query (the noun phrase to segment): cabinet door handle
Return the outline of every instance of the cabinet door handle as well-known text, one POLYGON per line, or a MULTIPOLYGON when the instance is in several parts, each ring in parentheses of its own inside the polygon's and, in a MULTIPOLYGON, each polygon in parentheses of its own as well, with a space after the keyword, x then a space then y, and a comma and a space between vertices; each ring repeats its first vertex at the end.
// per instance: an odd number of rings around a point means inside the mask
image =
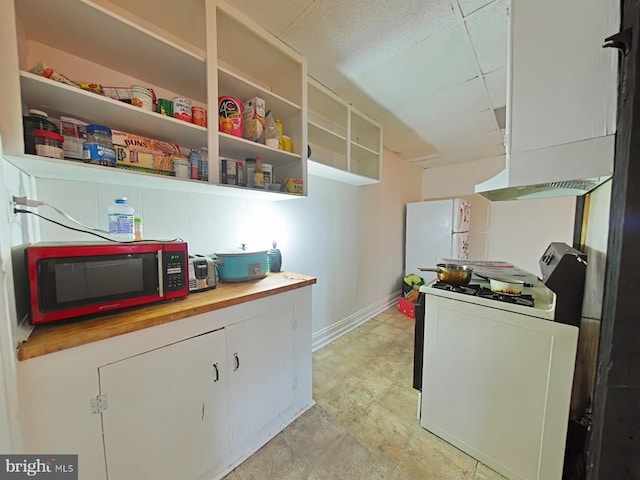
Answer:
POLYGON ((219 380, 219 372, 218 365, 219 364, 215 363, 212 365, 215 372, 215 377, 214 382, 218 382, 219 380))
POLYGON ((240 363, 239 358, 237 353, 234 353, 235 364, 234 371, 237 371, 239 369, 240 365, 240 363))

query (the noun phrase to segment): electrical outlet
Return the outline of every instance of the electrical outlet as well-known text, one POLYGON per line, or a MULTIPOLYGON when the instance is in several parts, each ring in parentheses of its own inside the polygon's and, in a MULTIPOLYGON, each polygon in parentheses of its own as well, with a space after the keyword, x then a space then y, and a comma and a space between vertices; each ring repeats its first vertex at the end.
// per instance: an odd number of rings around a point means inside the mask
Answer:
POLYGON ((10 223, 19 223, 18 214, 14 212, 14 208, 16 205, 13 199, 14 195, 17 195, 17 192, 13 192, 7 189, 7 218, 10 223))

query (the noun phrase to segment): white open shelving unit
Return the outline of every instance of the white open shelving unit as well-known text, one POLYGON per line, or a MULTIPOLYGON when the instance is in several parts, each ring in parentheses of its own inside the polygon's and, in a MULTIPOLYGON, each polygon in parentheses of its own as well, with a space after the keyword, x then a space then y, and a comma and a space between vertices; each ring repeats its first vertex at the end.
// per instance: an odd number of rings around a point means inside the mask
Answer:
POLYGON ((311 154, 308 163, 309 173, 334 180, 359 186, 381 182, 382 140, 382 127, 315 80, 309 76, 308 87, 309 108, 308 113, 308 131, 311 154))
MULTIPOLYGON (((6 158, 24 172, 35 177, 73 179, 102 183, 131 184, 160 188, 276 199, 297 198, 297 195, 232 186, 220 185, 219 158, 243 159, 260 156, 263 162, 273 164, 276 180, 290 177, 302 179, 307 190, 306 63, 304 58, 222 1, 206 0, 184 3, 184 19, 205 17, 204 27, 194 35, 203 39, 199 46, 188 43, 194 32, 167 31, 168 17, 157 25, 132 13, 144 10, 143 0, 108 2, 104 0, 15 0, 18 70, 13 70, 10 65, 0 75, 0 86, 13 86, 17 77, 19 91, 15 92, 25 107, 45 110, 53 119, 63 115, 127 132, 173 143, 188 148, 209 147, 209 181, 185 180, 133 171, 25 155, 22 143, 22 117, 12 112, 0 121, 6 158), (31 73, 30 69, 39 61, 74 80, 89 81, 109 86, 143 85, 154 89, 159 98, 185 97, 208 109, 209 129, 148 111, 31 73), (229 95, 244 101, 254 97, 265 98, 266 106, 283 124, 284 133, 292 138, 294 152, 287 152, 218 132, 217 121, 218 96, 229 95)), ((154 8, 170 7, 169 0, 160 0, 154 8)))

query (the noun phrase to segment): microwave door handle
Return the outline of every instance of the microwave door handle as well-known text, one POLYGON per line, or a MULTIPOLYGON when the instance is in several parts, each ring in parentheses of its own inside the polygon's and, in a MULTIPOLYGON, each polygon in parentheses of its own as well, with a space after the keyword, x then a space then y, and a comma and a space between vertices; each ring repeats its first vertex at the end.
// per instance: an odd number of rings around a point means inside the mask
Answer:
POLYGON ((163 251, 158 249, 157 253, 157 257, 158 279, 158 291, 160 297, 164 297, 164 287, 163 264, 163 251))

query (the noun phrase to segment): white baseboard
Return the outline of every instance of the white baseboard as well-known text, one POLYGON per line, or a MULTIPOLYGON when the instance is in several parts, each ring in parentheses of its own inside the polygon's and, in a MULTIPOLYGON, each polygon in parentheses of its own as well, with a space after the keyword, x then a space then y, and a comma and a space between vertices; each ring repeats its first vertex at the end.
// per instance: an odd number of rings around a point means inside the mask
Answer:
POLYGON ((396 303, 397 299, 401 295, 401 291, 396 291, 390 295, 364 308, 359 311, 312 334, 312 352, 334 341, 338 338, 364 323, 396 303))

